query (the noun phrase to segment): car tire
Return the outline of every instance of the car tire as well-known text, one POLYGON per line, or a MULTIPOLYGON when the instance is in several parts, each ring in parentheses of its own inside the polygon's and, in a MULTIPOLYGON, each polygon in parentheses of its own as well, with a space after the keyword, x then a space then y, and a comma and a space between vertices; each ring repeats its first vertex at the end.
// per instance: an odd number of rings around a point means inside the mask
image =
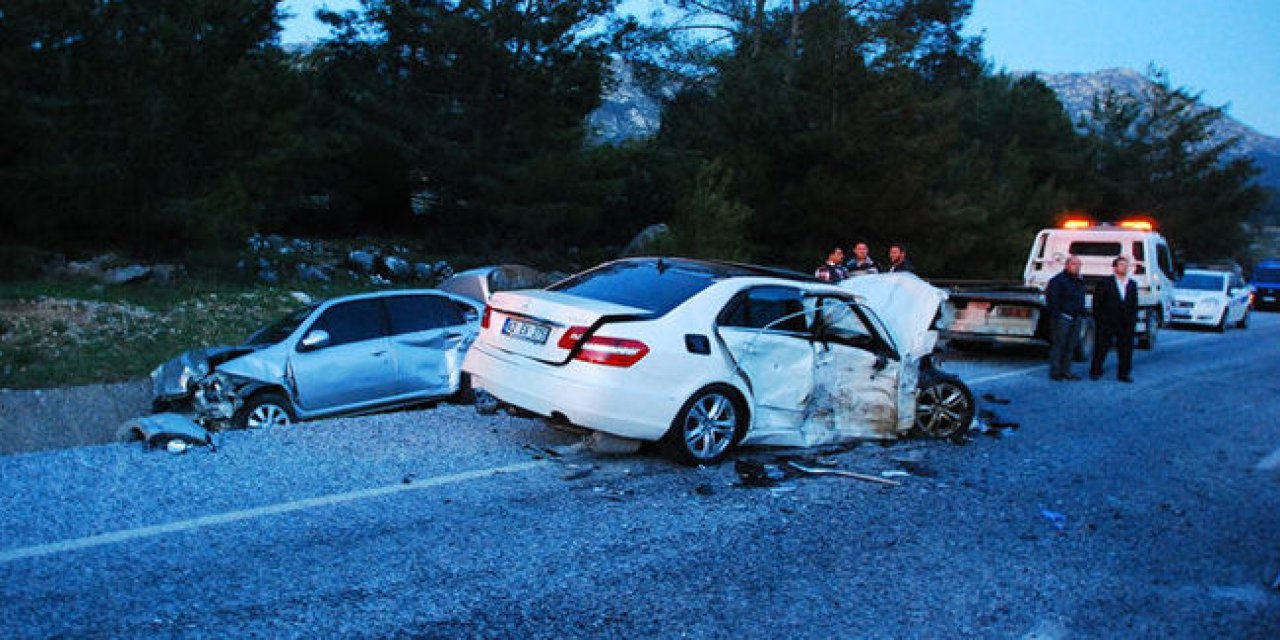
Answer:
POLYGON ((471 382, 471 374, 461 373, 459 388, 445 400, 452 404, 462 404, 460 405, 473 404, 476 402, 476 394, 471 382))
POLYGON ((290 401, 279 393, 265 392, 253 396, 232 416, 232 425, 238 428, 276 428, 289 426, 297 420, 290 401))
POLYGON ((1228 310, 1224 309, 1220 318, 1219 322, 1213 327, 1213 331, 1217 333, 1225 333, 1227 326, 1227 322, 1228 310))
POLYGON ((1145 333, 1137 342, 1137 348, 1144 350, 1153 350, 1155 347, 1159 330, 1161 323, 1154 311, 1148 311, 1145 321, 1145 333))
POLYGON ((917 387, 916 413, 912 433, 918 437, 932 439, 944 439, 951 438, 966 432, 973 420, 975 412, 975 405, 972 392, 958 377, 935 370, 922 370, 917 387))
POLYGON ((722 461, 740 440, 745 432, 748 416, 745 404, 735 389, 725 385, 713 385, 700 390, 688 399, 676 414, 668 431, 659 442, 659 449, 666 456, 679 463, 691 466, 700 465, 713 465, 722 461))
POLYGON ((1077 344, 1072 356, 1073 362, 1086 362, 1091 360, 1095 347, 1096 337, 1096 326, 1091 318, 1086 318, 1082 323, 1077 344))
POLYGON ((1236 327, 1240 329, 1247 329, 1249 325, 1249 318, 1252 310, 1247 308, 1244 314, 1241 318, 1236 324, 1236 327))

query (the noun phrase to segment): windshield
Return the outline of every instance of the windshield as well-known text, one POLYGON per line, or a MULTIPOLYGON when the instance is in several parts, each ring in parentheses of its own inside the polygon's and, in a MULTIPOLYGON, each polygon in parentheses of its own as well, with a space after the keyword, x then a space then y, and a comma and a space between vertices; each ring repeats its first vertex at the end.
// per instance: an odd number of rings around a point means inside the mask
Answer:
POLYGON ((1280 267, 1274 267, 1269 266, 1265 267, 1260 267, 1255 270, 1252 281, 1256 283, 1261 282, 1271 283, 1280 282, 1280 267))
POLYGON ((716 273, 696 263, 676 260, 631 260, 606 264, 549 287, 549 289, 585 298, 643 309, 657 315, 663 315, 712 284, 716 273))
POLYGON ((294 312, 272 324, 253 333, 246 339, 245 344, 249 346, 270 346, 278 343, 293 333, 318 305, 309 305, 294 312))
POLYGON ((1176 288, 1181 289, 1209 291, 1220 291, 1225 288, 1223 275, 1215 274, 1207 274, 1189 273, 1176 283, 1176 288))

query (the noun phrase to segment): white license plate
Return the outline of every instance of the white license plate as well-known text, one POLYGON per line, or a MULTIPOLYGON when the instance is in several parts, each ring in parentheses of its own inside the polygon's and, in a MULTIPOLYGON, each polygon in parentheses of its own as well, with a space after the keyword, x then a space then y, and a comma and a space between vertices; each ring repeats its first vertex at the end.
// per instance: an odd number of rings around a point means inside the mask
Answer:
POLYGON ((550 331, 550 327, 541 324, 508 318, 504 322, 502 333, 509 336, 537 344, 545 344, 548 338, 550 331))

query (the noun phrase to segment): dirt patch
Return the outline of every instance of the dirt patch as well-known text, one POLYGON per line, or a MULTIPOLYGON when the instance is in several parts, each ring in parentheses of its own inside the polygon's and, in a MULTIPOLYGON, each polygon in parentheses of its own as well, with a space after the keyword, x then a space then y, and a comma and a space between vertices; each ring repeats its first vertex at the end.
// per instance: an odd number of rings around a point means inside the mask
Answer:
POLYGON ((38 390, 0 390, 0 454, 6 454, 107 443, 115 440, 116 430, 124 421, 147 413, 150 405, 150 382, 144 379, 120 383, 90 385, 38 390))

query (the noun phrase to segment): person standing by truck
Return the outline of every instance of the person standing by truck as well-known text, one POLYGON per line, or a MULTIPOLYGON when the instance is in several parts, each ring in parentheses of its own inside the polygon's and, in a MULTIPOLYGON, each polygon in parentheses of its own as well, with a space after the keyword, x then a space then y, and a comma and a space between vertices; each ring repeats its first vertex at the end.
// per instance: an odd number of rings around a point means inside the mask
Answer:
POLYGON ((1116 347, 1118 362, 1118 381, 1131 383, 1132 354, 1134 347, 1134 336, 1138 305, 1138 291, 1136 283, 1129 277, 1129 260, 1121 255, 1112 261, 1113 275, 1098 285, 1093 296, 1093 313, 1096 329, 1096 340, 1090 368, 1090 378, 1095 381, 1102 376, 1102 366, 1113 341, 1116 347))
POLYGON ((1079 323, 1083 321, 1086 313, 1086 285, 1080 274, 1082 263, 1079 257, 1072 255, 1066 259, 1063 271, 1051 278, 1045 290, 1046 309, 1051 321, 1050 368, 1050 379, 1056 381, 1081 379, 1071 372, 1071 360, 1079 339, 1079 323))

